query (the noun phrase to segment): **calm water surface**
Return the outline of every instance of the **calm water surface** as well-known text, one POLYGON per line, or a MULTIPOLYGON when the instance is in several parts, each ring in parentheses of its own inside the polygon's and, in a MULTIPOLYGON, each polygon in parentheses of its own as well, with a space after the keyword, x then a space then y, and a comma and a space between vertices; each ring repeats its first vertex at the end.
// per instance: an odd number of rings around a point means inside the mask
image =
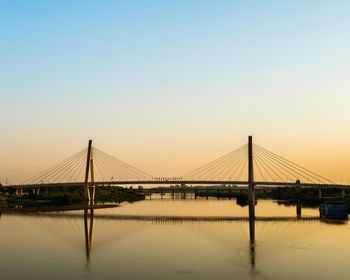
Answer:
MULTIPOLYGON (((350 279, 350 229, 348 224, 329 224, 314 220, 287 221, 283 220, 256 222, 256 241, 252 244, 249 240, 249 223, 245 221, 213 221, 121 220, 117 217, 127 215, 201 217, 247 217, 248 208, 237 205, 235 200, 197 199, 176 200, 158 198, 130 204, 122 204, 119 208, 94 210, 93 228, 89 219, 85 230, 84 211, 76 211, 45 214, 2 214, 0 218, 0 279, 198 279, 350 279)), ((295 217, 297 209, 277 204, 272 201, 259 201, 256 210, 257 217, 295 217)), ((318 217, 318 209, 303 209, 303 217, 318 217)))

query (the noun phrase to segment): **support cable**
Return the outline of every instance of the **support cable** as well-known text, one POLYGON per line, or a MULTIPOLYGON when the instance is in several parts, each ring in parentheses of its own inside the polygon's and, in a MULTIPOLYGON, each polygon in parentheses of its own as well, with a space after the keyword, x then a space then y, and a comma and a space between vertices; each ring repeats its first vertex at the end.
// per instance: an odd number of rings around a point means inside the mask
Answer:
MULTIPOLYGON (((308 177, 307 178, 307 174, 305 177, 305 172, 301 173, 297 171, 292 168, 286 166, 277 159, 274 158, 264 152, 260 152, 267 158, 269 158, 270 161, 275 161, 273 162, 278 163, 278 165, 282 166, 282 168, 294 177, 295 177, 295 180, 304 178, 305 180, 309 182, 316 183, 308 177), (293 171, 290 171, 291 170, 293 171)), ((289 178, 289 180, 290 180, 292 181, 293 180, 289 178)))
POLYGON ((265 165, 260 159, 260 158, 255 155, 254 158, 257 162, 259 162, 258 166, 261 165, 261 166, 267 174, 271 181, 275 180, 274 179, 270 173, 265 166, 265 165))
MULTIPOLYGON (((71 171, 67 173, 66 178, 67 178, 67 182, 70 182, 77 181, 73 178, 77 175, 74 174, 76 174, 80 171, 82 166, 83 166, 85 162, 86 164, 86 157, 84 161, 84 157, 81 157, 80 161, 77 163, 74 169, 73 170, 73 167, 71 171)), ((83 181, 84 180, 80 181, 83 182, 83 181)))
MULTIPOLYGON (((100 164, 102 169, 104 170, 105 174, 107 174, 106 180, 105 179, 101 180, 98 181, 109 181, 112 180, 113 176, 110 172, 105 166, 102 162, 101 164, 99 163, 97 164, 100 164)), ((100 158, 98 157, 96 157, 96 161, 100 162, 100 158)))
POLYGON ((60 181, 63 175, 64 177, 68 169, 68 173, 71 169, 72 168, 74 168, 75 164, 79 161, 82 156, 81 154, 80 156, 72 161, 68 164, 63 167, 58 171, 50 177, 50 181, 55 183, 57 182, 61 182, 63 181, 60 181))
MULTIPOLYGON (((274 161, 269 158, 271 157, 265 156, 265 160, 271 163, 269 164, 272 165, 281 173, 279 174, 282 174, 286 178, 291 181, 293 181, 293 179, 291 179, 285 172, 284 173, 282 169, 281 171, 281 168, 284 169, 282 165, 282 167, 274 162, 274 161)), ((264 155, 265 154, 261 154, 262 158, 264 155)), ((287 170, 286 170, 287 172, 289 171, 287 170)))
POLYGON ((279 174, 275 172, 275 170, 271 168, 272 167, 268 165, 263 158, 262 158, 257 154, 256 153, 256 157, 260 159, 261 161, 265 163, 265 164, 272 172, 273 173, 282 181, 284 180, 279 176, 279 174))
POLYGON ((230 180, 232 178, 232 174, 234 174, 234 172, 233 172, 239 163, 241 163, 241 161, 242 157, 247 156, 246 152, 247 152, 246 148, 245 150, 243 150, 240 158, 233 164, 231 166, 224 175, 224 177, 229 176, 230 180))
POLYGON ((260 181, 266 181, 266 178, 264 177, 259 165, 258 162, 254 156, 253 154, 253 157, 254 167, 256 166, 262 179, 263 180, 257 180, 260 181))
POLYGON ((239 153, 241 149, 245 149, 243 148, 248 144, 246 144, 233 151, 214 160, 198 168, 183 175, 182 177, 187 178, 192 178, 194 179, 199 177, 203 175, 206 171, 216 167, 222 163, 224 161, 225 163, 227 159, 228 161, 231 157, 235 157, 237 153, 239 153))
POLYGON ((222 179, 226 180, 227 173, 232 169, 232 167, 236 165, 236 161, 237 163, 239 162, 243 159, 246 154, 244 148, 237 156, 237 157, 226 165, 225 168, 222 168, 219 175, 222 179))
POLYGON ((202 178, 208 178, 211 174, 211 178, 215 179, 216 178, 220 179, 220 176, 222 172, 232 165, 232 160, 233 162, 236 161, 239 157, 240 159, 241 153, 243 151, 239 151, 234 155, 227 159, 223 162, 217 164, 215 168, 210 170, 210 173, 208 172, 209 173, 202 178))
POLYGON ((68 164, 76 158, 80 156, 80 154, 86 152, 86 149, 83 150, 73 155, 67 159, 42 172, 37 175, 34 176, 26 181, 25 182, 24 184, 36 184, 41 182, 39 181, 42 181, 53 173, 59 170, 67 164, 68 164))
POLYGON ((301 171, 303 171, 310 174, 309 176, 314 176, 313 178, 317 180, 317 178, 320 178, 327 182, 332 183, 330 184, 335 184, 335 183, 328 179, 313 172, 295 163, 280 156, 260 146, 255 144, 258 147, 262 149, 268 153, 275 156, 288 163, 290 163, 288 164, 296 167, 294 168, 298 168, 301 171))
POLYGON ((116 165, 122 166, 123 168, 131 173, 135 174, 135 176, 143 179, 148 178, 152 178, 152 176, 126 163, 117 159, 106 153, 102 152, 102 151, 95 148, 101 155, 103 155, 116 165))
POLYGON ((104 165, 106 169, 111 170, 111 173, 116 175, 115 177, 125 178, 127 182, 129 180, 140 179, 141 177, 141 179, 145 178, 141 175, 137 174, 135 174, 135 172, 125 168, 125 167, 118 164, 118 165, 113 162, 111 162, 110 158, 105 155, 105 154, 102 153, 98 155, 105 160, 105 163, 102 165, 104 165), (112 173, 112 172, 116 172, 117 173, 112 173))

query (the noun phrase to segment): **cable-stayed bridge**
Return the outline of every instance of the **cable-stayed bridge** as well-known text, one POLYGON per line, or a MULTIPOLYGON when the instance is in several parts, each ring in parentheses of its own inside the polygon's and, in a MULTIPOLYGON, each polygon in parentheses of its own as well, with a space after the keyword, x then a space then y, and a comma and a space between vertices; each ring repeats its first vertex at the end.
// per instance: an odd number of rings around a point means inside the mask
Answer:
MULTIPOLYGON (((19 190, 26 188, 38 189, 45 188, 83 186, 85 191, 85 196, 90 205, 84 210, 84 229, 86 256, 90 259, 93 238, 94 220, 94 209, 95 187, 108 185, 112 187, 122 185, 175 185, 175 187, 168 187, 172 192, 192 189, 196 191, 204 189, 203 185, 208 185, 207 189, 216 190, 223 189, 227 190, 248 189, 249 217, 184 217, 172 216, 168 217, 158 216, 122 216, 99 216, 98 219, 113 220, 126 220, 149 221, 162 223, 167 222, 176 222, 189 221, 193 222, 244 221, 249 221, 249 233, 252 267, 255 265, 255 221, 267 222, 315 221, 319 217, 301 218, 301 204, 299 200, 296 206, 297 214, 295 218, 291 217, 255 217, 255 211, 256 197, 255 188, 266 188, 288 186, 299 188, 332 189, 340 189, 344 190, 350 187, 349 185, 339 184, 297 164, 260 146, 253 143, 251 135, 249 136, 248 143, 221 157, 179 177, 155 177, 92 146, 92 142, 90 139, 88 147, 50 168, 36 175, 19 185, 5 186, 19 190), (186 187, 186 185, 193 185, 193 187, 186 187)), ((164 192, 166 188, 152 188, 154 192, 164 192)), ((50 214, 50 218, 54 217, 50 214)))
POLYGON ((350 187, 349 185, 339 184, 297 164, 262 147, 253 143, 251 135, 249 136, 248 143, 221 157, 179 177, 155 177, 102 151, 92 145, 92 141, 90 139, 88 147, 61 162, 18 185, 7 186, 18 189, 68 186, 86 186, 86 196, 94 196, 94 186, 107 185, 113 186, 124 185, 176 185, 182 188, 189 185, 227 185, 233 188, 260 188, 278 186, 293 186, 303 188, 336 188, 345 189, 350 187))

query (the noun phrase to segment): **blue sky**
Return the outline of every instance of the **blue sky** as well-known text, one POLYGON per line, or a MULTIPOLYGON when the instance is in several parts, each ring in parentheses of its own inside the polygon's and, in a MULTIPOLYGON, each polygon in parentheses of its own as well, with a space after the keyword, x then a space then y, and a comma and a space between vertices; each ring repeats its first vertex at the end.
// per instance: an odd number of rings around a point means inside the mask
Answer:
POLYGON ((248 134, 252 134, 259 143, 330 177, 350 181, 348 160, 350 133, 346 128, 350 120, 349 106, 350 42, 350 1, 6 1, 0 0, 0 128, 2 132, 0 155, 10 161, 0 164, 0 181, 6 176, 19 178, 18 169, 24 177, 69 155, 86 143, 88 138, 94 138, 97 146, 155 175, 174 176, 182 173, 235 148, 245 141, 248 134), (334 170, 318 162, 326 160, 342 165, 334 170), (35 154, 37 162, 30 161, 35 154))

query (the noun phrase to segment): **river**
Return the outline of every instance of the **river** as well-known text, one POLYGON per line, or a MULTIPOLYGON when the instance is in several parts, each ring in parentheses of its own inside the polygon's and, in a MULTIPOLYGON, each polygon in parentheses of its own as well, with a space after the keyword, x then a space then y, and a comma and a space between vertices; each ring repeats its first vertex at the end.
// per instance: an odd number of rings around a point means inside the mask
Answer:
POLYGON ((177 279, 315 279, 349 279, 350 243, 350 228, 348 223, 325 223, 317 219, 319 213, 317 208, 302 208, 302 219, 296 219, 296 206, 287 206, 268 200, 259 200, 256 207, 255 242, 250 242, 249 225, 247 220, 248 208, 237 205, 236 200, 200 199, 175 199, 152 196, 152 199, 133 203, 123 203, 118 208, 96 209, 92 213, 80 211, 22 214, 1 214, 0 219, 0 271, 1 279, 177 279))

